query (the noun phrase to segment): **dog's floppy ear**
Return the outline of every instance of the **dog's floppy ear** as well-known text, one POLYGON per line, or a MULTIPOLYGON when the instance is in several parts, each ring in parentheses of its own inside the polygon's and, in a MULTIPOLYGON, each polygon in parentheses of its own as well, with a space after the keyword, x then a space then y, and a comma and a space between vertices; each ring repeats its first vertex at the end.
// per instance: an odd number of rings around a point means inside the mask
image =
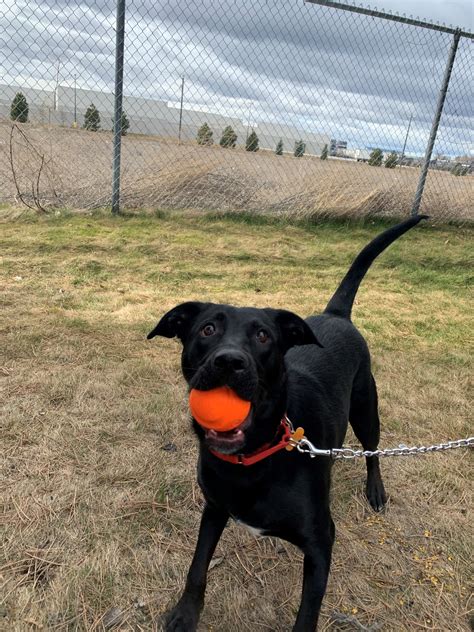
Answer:
POLYGON ((147 339, 151 339, 157 335, 172 338, 176 336, 183 340, 186 336, 194 320, 207 304, 199 302, 185 302, 175 307, 164 315, 153 330, 147 335, 147 339))
POLYGON ((279 329, 283 343, 284 352, 294 346, 301 345, 314 344, 320 347, 324 346, 319 341, 314 333, 307 323, 299 316, 287 310, 276 310, 270 309, 265 311, 270 313, 279 329))

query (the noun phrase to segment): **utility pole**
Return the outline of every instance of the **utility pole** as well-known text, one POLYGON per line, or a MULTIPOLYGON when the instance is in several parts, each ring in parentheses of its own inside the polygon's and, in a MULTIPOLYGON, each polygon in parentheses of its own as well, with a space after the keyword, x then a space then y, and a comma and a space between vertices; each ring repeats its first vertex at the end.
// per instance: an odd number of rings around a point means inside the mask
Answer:
POLYGON ((249 131, 251 119, 252 103, 252 101, 249 105, 248 115, 247 122, 246 138, 246 142, 247 142, 249 135, 249 131))
POLYGON ((73 127, 77 129, 77 92, 76 79, 76 75, 74 75, 74 118, 73 127))
POLYGON ((404 142, 404 143, 400 158, 400 164, 403 159, 405 154, 405 153, 408 137, 412 121, 413 115, 414 114, 410 114, 410 117, 404 142))
POLYGON ((182 119, 183 110, 184 92, 184 90, 185 78, 183 74, 182 78, 181 87, 180 112, 179 117, 178 142, 178 144, 181 144, 182 119))
POLYGON ((53 96, 53 107, 54 111, 58 111, 58 92, 59 78, 61 62, 61 60, 59 57, 58 62, 57 70, 56 74, 55 85, 53 96))

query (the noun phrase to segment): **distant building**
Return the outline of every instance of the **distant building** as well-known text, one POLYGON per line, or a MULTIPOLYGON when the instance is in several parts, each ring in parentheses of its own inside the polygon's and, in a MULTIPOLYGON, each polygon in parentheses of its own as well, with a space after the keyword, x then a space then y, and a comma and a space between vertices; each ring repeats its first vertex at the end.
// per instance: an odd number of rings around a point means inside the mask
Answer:
POLYGON ((330 139, 329 148, 329 156, 337 156, 344 157, 345 153, 347 149, 347 141, 344 140, 330 139))
MULTIPOLYGON (((100 112, 102 130, 112 130, 114 103, 114 93, 96 90, 89 90, 60 85, 54 90, 40 90, 4 85, 0 85, 0 118, 9 118, 11 103, 16 93, 22 91, 25 95, 29 105, 29 121, 39 123, 47 123, 70 127, 83 126, 85 110, 93 103, 100 112)), ((130 122, 129 133, 148 135, 177 139, 178 133, 180 112, 179 108, 159 100, 123 95, 123 108, 130 122)), ((299 127, 275 122, 258 121, 253 123, 252 128, 257 133, 260 148, 274 151, 278 142, 282 139, 284 151, 293 153, 295 142, 302 139, 306 148, 305 154, 319 156, 325 144, 329 144, 329 136, 321 133, 310 132, 299 127)), ((182 140, 194 140, 200 126, 207 122, 214 134, 214 141, 218 142, 225 127, 231 125, 237 135, 237 146, 245 146, 249 126, 238 118, 191 108, 184 108, 182 113, 181 136, 182 140)))
POLYGON ((353 151, 354 155, 354 159, 358 162, 368 162, 368 161, 370 157, 370 152, 366 149, 356 149, 353 151))

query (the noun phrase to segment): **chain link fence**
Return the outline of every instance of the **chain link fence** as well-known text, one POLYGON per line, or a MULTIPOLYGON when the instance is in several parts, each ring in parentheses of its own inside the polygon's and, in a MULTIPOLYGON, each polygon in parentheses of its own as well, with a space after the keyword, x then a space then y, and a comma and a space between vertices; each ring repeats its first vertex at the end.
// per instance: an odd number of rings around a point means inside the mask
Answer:
MULTIPOLYGON (((458 41, 433 151, 426 162, 429 167, 420 209, 443 221, 472 219, 474 143, 472 34, 377 12, 331 2, 305 2, 298 0, 242 0, 238 2, 128 0, 126 7, 123 88, 120 195, 122 208, 184 208, 225 211, 245 210, 311 218, 322 216, 403 216, 411 212, 454 39, 458 41)), ((35 209, 104 207, 111 205, 117 5, 109 0, 90 3, 73 0, 44 3, 7 0, 0 8, 0 22, 4 33, 0 45, 0 202, 25 204, 35 209)))

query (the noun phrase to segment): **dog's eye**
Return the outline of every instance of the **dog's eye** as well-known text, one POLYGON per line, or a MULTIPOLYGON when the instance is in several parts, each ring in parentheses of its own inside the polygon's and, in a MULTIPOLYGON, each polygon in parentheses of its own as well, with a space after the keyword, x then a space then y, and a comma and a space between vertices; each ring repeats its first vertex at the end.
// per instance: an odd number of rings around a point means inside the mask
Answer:
POLYGON ((213 323, 207 323, 201 330, 201 336, 206 337, 213 336, 216 330, 216 329, 213 323))
POLYGON ((267 332, 264 330, 262 329, 258 331, 256 336, 258 341, 263 344, 267 342, 269 338, 269 336, 267 332))

